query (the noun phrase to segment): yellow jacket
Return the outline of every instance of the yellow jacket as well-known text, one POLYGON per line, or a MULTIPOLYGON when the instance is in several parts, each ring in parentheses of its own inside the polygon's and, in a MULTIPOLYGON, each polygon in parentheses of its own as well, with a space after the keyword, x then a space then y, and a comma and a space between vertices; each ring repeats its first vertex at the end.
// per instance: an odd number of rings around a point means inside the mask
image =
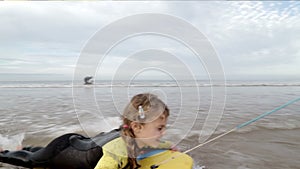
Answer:
MULTIPOLYGON (((121 169, 126 167, 127 163, 128 156, 127 155, 126 142, 125 144, 124 140, 120 137, 109 142, 102 147, 103 151, 103 155, 96 165, 95 169, 121 169)), ((172 144, 169 142, 163 142, 156 148, 171 148, 172 144)))
POLYGON ((127 163, 127 151, 125 141, 120 137, 109 142, 102 147, 103 151, 103 155, 96 165, 95 169, 120 169, 125 167, 127 163))

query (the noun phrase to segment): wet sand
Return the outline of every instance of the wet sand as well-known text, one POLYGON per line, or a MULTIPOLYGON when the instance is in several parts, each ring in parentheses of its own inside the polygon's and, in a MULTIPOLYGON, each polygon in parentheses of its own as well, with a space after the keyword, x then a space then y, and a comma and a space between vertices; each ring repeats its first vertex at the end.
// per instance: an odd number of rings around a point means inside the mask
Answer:
MULTIPOLYGON (((276 130, 262 129, 260 130, 252 131, 245 133, 232 133, 212 143, 210 143, 191 152, 190 154, 194 159, 196 164, 200 165, 204 165, 209 169, 225 169, 229 168, 244 169, 252 169, 256 168, 263 169, 280 169, 284 168, 295 169, 299 169, 300 163, 300 129, 286 130, 276 130)), ((190 139, 184 143, 192 144, 196 138, 188 138, 190 139)))

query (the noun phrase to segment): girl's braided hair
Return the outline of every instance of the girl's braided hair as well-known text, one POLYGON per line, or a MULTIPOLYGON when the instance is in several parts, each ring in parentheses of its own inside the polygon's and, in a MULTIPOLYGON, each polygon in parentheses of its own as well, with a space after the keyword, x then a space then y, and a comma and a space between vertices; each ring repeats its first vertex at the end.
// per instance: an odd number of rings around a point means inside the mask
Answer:
POLYGON ((148 122, 150 122, 156 119, 162 115, 163 115, 168 118, 169 114, 169 110, 165 103, 161 100, 155 95, 150 93, 143 93, 141 94, 135 95, 131 100, 129 104, 125 107, 122 117, 123 123, 123 128, 121 134, 121 135, 125 142, 127 147, 128 159, 128 164, 129 168, 134 169, 138 168, 141 166, 137 163, 136 158, 138 154, 138 147, 135 141, 135 135, 133 130, 130 126, 132 122, 138 122, 142 125, 148 122), (139 109, 140 105, 143 108, 145 117, 144 118, 140 118, 139 109))

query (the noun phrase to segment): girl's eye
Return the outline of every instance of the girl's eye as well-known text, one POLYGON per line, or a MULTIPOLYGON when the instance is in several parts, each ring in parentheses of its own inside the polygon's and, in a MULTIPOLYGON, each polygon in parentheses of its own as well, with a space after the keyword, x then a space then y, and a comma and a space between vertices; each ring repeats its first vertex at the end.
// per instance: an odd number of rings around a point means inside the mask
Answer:
POLYGON ((159 127, 158 130, 160 131, 164 129, 166 127, 159 127))

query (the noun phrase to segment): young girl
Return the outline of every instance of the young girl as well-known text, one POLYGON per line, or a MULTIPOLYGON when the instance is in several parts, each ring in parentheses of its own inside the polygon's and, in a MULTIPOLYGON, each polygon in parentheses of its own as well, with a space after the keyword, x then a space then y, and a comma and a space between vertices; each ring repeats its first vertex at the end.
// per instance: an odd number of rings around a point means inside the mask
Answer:
POLYGON ((171 149, 171 144, 160 140, 165 131, 167 119, 169 115, 169 108, 156 96, 149 93, 145 93, 134 96, 123 112, 123 123, 120 129, 116 129, 106 133, 101 133, 92 138, 87 138, 81 135, 74 133, 68 133, 56 138, 44 147, 25 147, 21 150, 17 151, 10 151, 6 150, 0 152, 0 162, 21 166, 28 168, 45 168, 56 169, 60 168, 79 169, 115 169, 128 168, 132 169, 137 168, 140 166, 137 161, 136 158, 142 159, 143 153, 146 157, 146 153, 155 149, 171 149))
POLYGON ((162 101, 155 95, 148 93, 142 93, 144 94, 139 94, 133 97, 130 102, 126 107, 123 113, 122 118, 123 122, 122 126, 121 137, 115 139, 109 142, 103 146, 103 155, 97 164, 95 169, 118 169, 127 168, 134 169, 140 167, 136 159, 140 155, 144 154, 148 151, 155 149, 172 149, 171 143, 162 141, 160 139, 163 135, 165 131, 166 127, 167 119, 169 115, 169 110, 163 101, 162 101))

